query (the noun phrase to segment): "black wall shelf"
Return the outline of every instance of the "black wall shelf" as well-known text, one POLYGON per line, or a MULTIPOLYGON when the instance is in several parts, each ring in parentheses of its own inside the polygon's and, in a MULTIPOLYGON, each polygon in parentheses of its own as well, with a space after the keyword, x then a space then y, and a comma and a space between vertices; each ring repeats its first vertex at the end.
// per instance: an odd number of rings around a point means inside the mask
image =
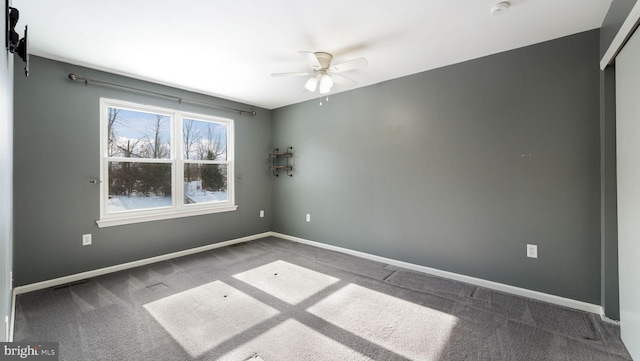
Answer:
POLYGON ((270 162, 269 170, 271 171, 274 176, 278 177, 281 171, 285 171, 288 176, 293 177, 293 162, 291 161, 293 157, 293 147, 288 147, 285 152, 281 152, 278 147, 274 149, 272 153, 269 154, 270 162))

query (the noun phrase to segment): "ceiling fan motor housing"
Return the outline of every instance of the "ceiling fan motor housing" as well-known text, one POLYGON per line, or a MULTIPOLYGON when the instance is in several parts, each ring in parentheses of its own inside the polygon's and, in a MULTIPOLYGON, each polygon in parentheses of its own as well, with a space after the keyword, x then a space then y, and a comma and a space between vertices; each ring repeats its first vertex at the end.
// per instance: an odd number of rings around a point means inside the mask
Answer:
POLYGON ((354 59, 334 65, 332 65, 333 55, 326 52, 311 52, 301 51, 300 53, 310 66, 312 71, 308 72, 278 73, 273 73, 272 76, 310 76, 305 84, 305 88, 310 92, 314 92, 318 89, 321 94, 326 94, 330 92, 335 82, 339 84, 344 89, 351 89, 358 83, 339 73, 356 69, 367 66, 369 62, 364 58, 360 58, 354 59))
POLYGON ((316 57, 321 67, 321 69, 325 69, 324 70, 328 69, 330 65, 333 58, 334 57, 330 54, 325 52, 315 52, 314 54, 316 57))

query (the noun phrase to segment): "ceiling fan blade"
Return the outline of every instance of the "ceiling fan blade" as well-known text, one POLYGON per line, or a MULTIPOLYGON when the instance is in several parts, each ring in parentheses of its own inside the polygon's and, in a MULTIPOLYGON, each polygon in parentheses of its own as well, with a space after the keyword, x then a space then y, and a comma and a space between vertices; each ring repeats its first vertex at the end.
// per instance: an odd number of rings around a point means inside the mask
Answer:
POLYGON ((354 87, 359 83, 355 81, 340 74, 330 73, 330 76, 334 82, 336 84, 346 89, 350 89, 354 87))
POLYGON ((321 68, 321 65, 316 56, 314 52, 302 51, 299 52, 300 55, 306 62, 309 66, 315 69, 317 69, 321 68))
POLYGON ((368 66, 368 62, 365 58, 362 57, 354 59, 348 61, 331 66, 330 71, 337 73, 356 69, 361 68, 368 66))
POLYGON ((289 72, 287 73, 272 73, 271 75, 272 77, 289 76, 309 76, 313 75, 313 73, 307 72, 289 72))

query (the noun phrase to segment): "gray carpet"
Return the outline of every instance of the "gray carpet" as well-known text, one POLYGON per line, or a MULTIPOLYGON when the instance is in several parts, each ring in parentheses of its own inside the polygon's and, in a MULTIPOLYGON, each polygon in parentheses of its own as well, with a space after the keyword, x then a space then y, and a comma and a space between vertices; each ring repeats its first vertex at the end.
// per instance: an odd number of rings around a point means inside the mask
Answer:
POLYGON ((14 341, 55 341, 60 343, 60 360, 228 360, 232 361, 377 360, 573 360, 586 361, 631 360, 619 336, 619 327, 603 322, 595 315, 424 274, 276 238, 266 238, 94 278, 72 285, 22 294, 17 296, 14 341))

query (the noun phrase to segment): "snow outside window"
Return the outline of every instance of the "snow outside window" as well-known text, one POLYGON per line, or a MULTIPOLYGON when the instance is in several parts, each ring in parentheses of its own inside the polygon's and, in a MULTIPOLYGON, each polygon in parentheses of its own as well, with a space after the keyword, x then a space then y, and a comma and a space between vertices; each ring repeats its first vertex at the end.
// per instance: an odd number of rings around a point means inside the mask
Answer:
POLYGON ((107 99, 101 99, 100 107, 101 131, 101 216, 97 223, 101 227, 235 210, 233 186, 233 120, 107 99))

